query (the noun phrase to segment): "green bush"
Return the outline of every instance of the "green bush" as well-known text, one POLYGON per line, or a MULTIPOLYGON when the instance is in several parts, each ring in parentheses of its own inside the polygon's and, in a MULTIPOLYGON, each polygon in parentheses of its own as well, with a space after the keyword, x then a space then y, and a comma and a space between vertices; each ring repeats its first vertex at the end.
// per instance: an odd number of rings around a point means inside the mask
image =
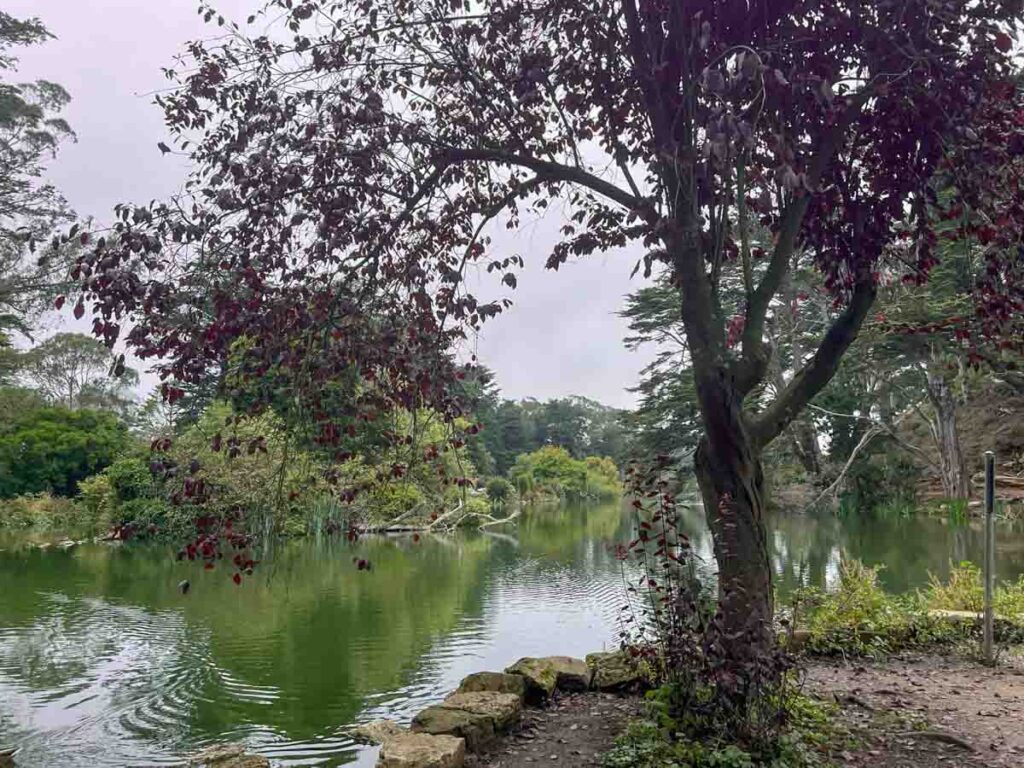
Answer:
POLYGON ((491 477, 487 482, 485 487, 487 496, 492 503, 499 504, 504 503, 511 496, 514 491, 513 485, 507 480, 501 477, 491 477))
MULTIPOLYGON (((923 599, 929 608, 936 609, 958 611, 982 612, 984 608, 984 588, 983 575, 980 567, 970 562, 961 562, 958 566, 952 567, 949 579, 944 583, 932 575, 929 584, 923 595, 923 599)), ((1024 576, 1017 581, 996 586, 993 596, 993 606, 995 614, 1017 621, 1024 621, 1024 576)))
POLYGON ((853 510, 855 514, 867 510, 879 510, 897 512, 915 509, 917 500, 917 486, 920 476, 918 469, 902 450, 882 449, 855 462, 846 476, 846 489, 840 499, 843 508, 853 510))
POLYGON ((824 591, 814 588, 804 588, 794 593, 791 617, 797 629, 802 624, 809 634, 803 647, 811 653, 876 656, 891 653, 904 648, 951 642, 963 638, 963 628, 930 615, 928 603, 917 595, 889 595, 878 582, 879 567, 868 567, 857 561, 845 561, 841 567, 839 583, 834 590, 824 591))
POLYGON ((551 497, 575 501, 585 499, 611 499, 622 494, 622 489, 618 479, 618 472, 613 462, 606 458, 592 457, 582 460, 575 459, 562 447, 546 446, 531 453, 520 455, 510 471, 511 478, 524 497, 531 498, 551 497))
POLYGON ((50 407, 30 411, 17 416, 10 425, 0 426, 0 499, 19 495, 46 492, 62 496, 73 496, 80 480, 104 469, 128 448, 130 441, 126 428, 114 415, 84 409, 73 411, 62 408, 50 407))

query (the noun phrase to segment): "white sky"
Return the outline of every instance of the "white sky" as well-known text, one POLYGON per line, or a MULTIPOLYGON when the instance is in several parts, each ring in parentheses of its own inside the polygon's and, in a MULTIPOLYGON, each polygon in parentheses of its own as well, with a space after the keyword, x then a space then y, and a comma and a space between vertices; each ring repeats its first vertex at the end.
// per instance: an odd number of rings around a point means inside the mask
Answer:
MULTIPOLYGON (((59 39, 21 51, 20 79, 46 78, 62 84, 74 98, 66 114, 78 136, 78 143, 66 146, 50 168, 49 178, 61 189, 79 215, 108 221, 114 205, 121 201, 143 202, 176 193, 188 169, 181 158, 161 155, 156 143, 166 138, 161 112, 152 102, 153 92, 167 85, 161 72, 187 40, 209 35, 214 28, 204 25, 197 13, 197 0, 4 0, 4 10, 17 17, 38 16, 59 39)), ((620 408, 634 405, 634 397, 625 389, 635 384, 646 358, 621 347, 626 325, 615 316, 624 295, 640 285, 629 278, 638 253, 615 252, 565 266, 556 274, 542 269, 557 221, 543 221, 514 236, 501 234, 528 261, 513 295, 515 306, 487 325, 478 345, 479 360, 495 370, 503 395, 512 398, 534 397, 544 399, 577 393, 620 408)), ((221 0, 215 3, 225 16, 240 22, 261 4, 258 0, 221 0)), ((49 324, 52 330, 76 325, 69 314, 49 324)))

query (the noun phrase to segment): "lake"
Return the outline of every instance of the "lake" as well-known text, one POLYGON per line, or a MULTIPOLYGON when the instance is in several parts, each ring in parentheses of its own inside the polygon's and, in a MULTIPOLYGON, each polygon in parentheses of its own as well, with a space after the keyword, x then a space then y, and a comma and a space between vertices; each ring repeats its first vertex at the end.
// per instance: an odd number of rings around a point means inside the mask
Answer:
MULTIPOLYGON (((578 655, 615 646, 622 593, 621 565, 608 550, 631 533, 630 515, 617 505, 536 510, 507 533, 463 534, 450 538, 366 538, 352 545, 341 539, 296 540, 278 544, 272 560, 237 587, 227 571, 174 560, 171 546, 87 544, 67 550, 29 548, 19 537, 0 537, 0 746, 20 745, 18 766, 140 766, 180 764, 182 756, 210 743, 240 741, 285 765, 373 765, 375 750, 355 746, 346 734, 352 723, 383 717, 407 720, 426 704, 436 702, 470 672, 504 667, 523 655, 578 655), (357 572, 352 557, 368 558, 373 569, 357 572), (191 592, 183 596, 176 587, 183 578, 191 580, 191 592)), ((951 561, 982 558, 981 524, 957 524, 941 519, 785 515, 773 517, 769 541, 781 592, 798 584, 833 584, 844 556, 886 566, 881 578, 889 590, 903 591, 925 586, 931 573, 944 577, 951 561)), ((1024 529, 1001 524, 997 552, 1001 579, 1015 579, 1024 572, 1024 529)), ((689 511, 685 527, 710 568, 710 541, 698 511, 689 511)))

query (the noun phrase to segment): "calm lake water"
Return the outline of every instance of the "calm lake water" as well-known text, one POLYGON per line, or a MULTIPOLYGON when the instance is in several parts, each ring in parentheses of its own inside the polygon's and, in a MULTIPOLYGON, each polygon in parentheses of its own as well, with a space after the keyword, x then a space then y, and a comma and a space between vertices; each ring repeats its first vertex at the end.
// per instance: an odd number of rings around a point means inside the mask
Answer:
MULTIPOLYGON (((448 539, 367 539, 351 545, 337 539, 293 541, 279 546, 272 561, 238 587, 221 568, 207 573, 194 564, 176 562, 169 547, 85 545, 67 551, 30 549, 11 537, 0 541, 0 746, 20 745, 19 766, 140 766, 179 764, 183 755, 212 742, 239 741, 286 765, 372 765, 375 751, 355 746, 345 733, 353 723, 384 716, 406 721, 419 709, 442 698, 468 672, 502 668, 523 655, 582 654, 615 645, 618 609, 622 601, 621 569, 608 547, 630 536, 629 514, 613 506, 535 511, 509 534, 463 535, 448 539), (359 573, 351 563, 354 556, 369 558, 374 569, 359 573), (183 597, 175 585, 188 577, 192 591, 183 597)), ((929 573, 944 576, 951 560, 981 559, 982 536, 979 524, 955 525, 945 520, 783 515, 773 521, 770 541, 780 588, 834 582, 843 556, 886 566, 881 578, 893 592, 926 585, 929 573)), ((1000 578, 1015 579, 1024 571, 1024 530, 1003 526, 998 551, 1000 578)), ((686 519, 698 551, 708 557, 711 545, 698 512, 686 519)))

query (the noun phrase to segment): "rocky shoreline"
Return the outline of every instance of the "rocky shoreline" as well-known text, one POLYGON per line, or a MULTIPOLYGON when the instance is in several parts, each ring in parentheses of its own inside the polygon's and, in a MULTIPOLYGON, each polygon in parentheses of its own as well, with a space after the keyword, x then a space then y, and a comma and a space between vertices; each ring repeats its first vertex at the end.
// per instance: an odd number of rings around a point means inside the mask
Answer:
POLYGON ((410 729, 403 728, 393 721, 382 720, 357 726, 352 735, 360 742, 381 745, 377 768, 464 768, 468 755, 480 755, 493 747, 498 739, 516 729, 522 722, 525 709, 545 707, 560 693, 572 695, 587 692, 621 692, 643 686, 642 676, 626 654, 619 652, 589 654, 585 660, 562 656, 521 659, 501 672, 480 672, 469 675, 440 703, 426 708, 414 717, 410 729))

